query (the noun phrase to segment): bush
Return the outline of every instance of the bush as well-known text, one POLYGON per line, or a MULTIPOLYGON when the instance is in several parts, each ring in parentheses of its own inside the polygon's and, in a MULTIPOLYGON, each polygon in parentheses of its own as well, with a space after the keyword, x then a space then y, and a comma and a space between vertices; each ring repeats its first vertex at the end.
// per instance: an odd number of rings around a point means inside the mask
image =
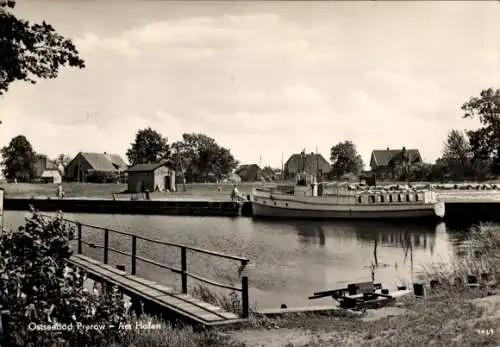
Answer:
POLYGON ((117 182, 120 178, 120 177, 117 173, 113 172, 106 172, 97 171, 93 172, 87 176, 87 181, 90 183, 112 183, 117 182))
POLYGON ((84 287, 86 276, 83 272, 68 266, 65 260, 71 256, 70 240, 74 239, 74 230, 63 221, 61 214, 53 218, 47 218, 33 211, 32 217, 26 218, 26 223, 16 231, 7 231, 0 236, 0 306, 11 311, 9 325, 11 346, 40 346, 72 343, 80 345, 98 345, 102 339, 120 341, 120 331, 116 329, 108 329, 109 324, 116 327, 126 319, 125 307, 121 297, 116 289, 100 296, 88 292, 84 287), (40 330, 44 327, 53 327, 57 325, 71 327, 71 330, 40 330), (100 324, 106 327, 100 330, 85 330, 89 324, 100 324))

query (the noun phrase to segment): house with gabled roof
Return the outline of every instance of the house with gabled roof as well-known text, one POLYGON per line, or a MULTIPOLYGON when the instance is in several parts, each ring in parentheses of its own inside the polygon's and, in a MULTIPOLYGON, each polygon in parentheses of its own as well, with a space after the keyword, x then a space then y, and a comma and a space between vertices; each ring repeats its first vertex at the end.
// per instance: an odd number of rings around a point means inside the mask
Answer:
POLYGON ((298 172, 306 172, 307 174, 318 175, 323 179, 327 178, 329 173, 331 170, 331 165, 321 154, 315 153, 306 154, 304 150, 302 153, 297 154, 293 154, 286 162, 284 166, 284 178, 288 180, 294 180, 298 172))
POLYGON ((149 163, 139 164, 132 166, 126 170, 128 182, 128 193, 138 193, 147 191, 151 192, 156 191, 176 191, 176 175, 175 171, 168 161, 163 161, 156 163, 149 163))
POLYGON ((410 168, 414 166, 422 163, 422 158, 418 149, 407 149, 404 147, 401 149, 391 149, 388 147, 384 150, 373 150, 370 159, 370 165, 372 172, 376 174, 377 177, 382 178, 393 178, 397 175, 397 171, 401 168, 404 163, 404 151, 406 151, 406 155, 408 159, 408 164, 410 168))
POLYGON ((101 153, 79 152, 68 164, 65 169, 65 178, 67 181, 86 182, 94 182, 99 183, 116 181, 123 177, 123 173, 127 170, 127 165, 120 155, 105 153, 107 152, 101 153))

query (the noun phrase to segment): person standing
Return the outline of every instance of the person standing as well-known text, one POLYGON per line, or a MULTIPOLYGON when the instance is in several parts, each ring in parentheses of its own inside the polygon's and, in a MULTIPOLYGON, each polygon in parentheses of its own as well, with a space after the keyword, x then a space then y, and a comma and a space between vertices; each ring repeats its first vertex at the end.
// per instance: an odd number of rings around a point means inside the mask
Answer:
POLYGON ((57 187, 57 195, 58 199, 63 199, 64 197, 64 193, 63 189, 62 184, 58 184, 57 187))
POLYGON ((239 192, 235 183, 233 186, 233 189, 231 193, 231 198, 232 202, 238 201, 239 196, 239 192))

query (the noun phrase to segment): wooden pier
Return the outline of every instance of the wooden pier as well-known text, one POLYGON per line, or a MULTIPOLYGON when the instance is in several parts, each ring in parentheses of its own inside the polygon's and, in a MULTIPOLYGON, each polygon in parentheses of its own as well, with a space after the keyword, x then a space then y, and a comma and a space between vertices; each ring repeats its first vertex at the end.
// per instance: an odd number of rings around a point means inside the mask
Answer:
POLYGON ((249 302, 248 279, 246 275, 241 276, 241 288, 222 283, 188 272, 187 265, 187 253, 204 254, 218 258, 225 258, 239 263, 241 272, 248 263, 249 259, 194 247, 152 239, 125 232, 77 222, 65 219, 65 221, 76 225, 76 253, 67 262, 86 271, 90 279, 105 284, 105 287, 116 285, 123 294, 130 296, 135 306, 141 301, 144 305, 144 313, 155 314, 162 314, 180 321, 190 324, 205 326, 237 325, 246 321, 249 314, 249 302), (188 277, 209 285, 241 293, 241 312, 237 313, 227 311, 222 308, 195 298, 188 294, 188 277), (180 249, 180 258, 181 267, 177 268, 137 255, 137 240, 145 241, 167 247, 172 247, 180 249), (137 274, 137 261, 150 264, 160 268, 169 270, 181 276, 182 289, 178 292, 166 285, 145 279, 137 274), (116 233, 130 239, 130 252, 125 252, 109 246, 109 233, 116 233), (103 233, 103 244, 99 245, 82 240, 82 231, 83 227, 99 230, 103 233), (130 258, 130 272, 123 271, 123 264, 109 265, 109 255, 111 251, 130 258), (82 254, 82 245, 102 250, 103 258, 102 262, 82 254), (122 265, 120 270, 116 265, 122 265))

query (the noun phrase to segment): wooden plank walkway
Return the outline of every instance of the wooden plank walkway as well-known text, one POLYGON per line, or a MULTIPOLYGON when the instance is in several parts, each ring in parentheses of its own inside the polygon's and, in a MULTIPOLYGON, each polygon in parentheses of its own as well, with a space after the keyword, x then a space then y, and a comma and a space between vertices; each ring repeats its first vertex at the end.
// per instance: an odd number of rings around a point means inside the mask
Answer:
POLYGON ((127 295, 133 297, 137 297, 142 300, 152 302, 165 309, 175 313, 183 318, 205 326, 233 325, 245 322, 247 319, 218 307, 195 298, 187 294, 176 293, 170 288, 152 281, 144 279, 136 275, 132 275, 91 258, 78 254, 72 256, 67 262, 84 270, 89 274, 89 278, 99 281, 104 281, 119 287, 122 292, 127 295))

